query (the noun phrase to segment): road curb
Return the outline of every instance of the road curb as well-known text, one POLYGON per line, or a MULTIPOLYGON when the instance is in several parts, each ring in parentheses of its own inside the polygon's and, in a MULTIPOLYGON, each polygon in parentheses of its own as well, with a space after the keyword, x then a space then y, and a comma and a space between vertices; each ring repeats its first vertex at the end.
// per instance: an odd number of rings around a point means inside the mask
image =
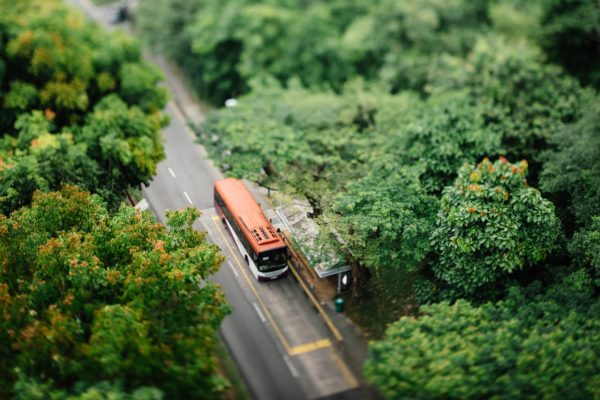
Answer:
MULTIPOLYGON (((302 289, 307 296, 313 304, 313 306, 317 311, 321 317, 324 321, 326 325, 333 335, 338 343, 343 341, 343 337, 333 322, 329 317, 326 312, 321 305, 317 300, 312 292, 309 288, 303 277, 297 271, 293 261, 289 266, 292 273, 295 279, 300 285, 302 289)), ((288 246, 292 254, 292 259, 297 260, 298 258, 298 254, 292 246, 288 239, 283 235, 284 241, 288 246)))

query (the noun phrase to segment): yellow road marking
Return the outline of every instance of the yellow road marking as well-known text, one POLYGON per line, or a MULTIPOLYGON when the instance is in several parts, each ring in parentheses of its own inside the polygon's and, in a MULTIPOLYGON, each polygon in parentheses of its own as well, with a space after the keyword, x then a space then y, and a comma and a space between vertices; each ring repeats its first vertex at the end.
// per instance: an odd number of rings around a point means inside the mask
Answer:
MULTIPOLYGON (((346 381, 347 381, 351 388, 355 388, 359 386, 358 382, 343 360, 341 360, 334 350, 329 339, 324 339, 291 348, 269 311, 266 307, 244 268, 226 239, 220 226, 217 221, 221 222, 218 216, 213 216, 212 219, 214 224, 245 278, 274 329, 280 341, 289 355, 299 355, 322 348, 329 348, 332 358, 339 368, 346 381)), ((294 270, 290 268, 296 276, 306 292, 314 303, 336 337, 338 341, 342 340, 342 336, 332 322, 326 315, 324 311, 314 297, 294 270)))
POLYGON ((245 268, 244 268, 229 244, 222 231, 220 226, 215 222, 221 220, 217 217, 213 216, 212 220, 216 227, 237 264, 239 268, 243 274, 251 289, 268 319, 269 320, 286 351, 289 355, 290 350, 290 346, 279 327, 275 322, 269 311, 263 302, 258 292, 252 283, 247 273, 245 268))
POLYGON ((337 341, 342 341, 343 337, 321 306, 319 302, 315 298, 311 291, 307 288, 304 282, 294 268, 290 266, 290 269, 295 276, 305 292, 309 297, 321 315, 327 325, 334 335, 337 341))
POLYGON ((338 366, 340 370, 346 381, 347 381, 351 388, 355 388, 359 386, 358 382, 352 373, 347 366, 334 351, 331 347, 331 355, 333 359, 338 366))
POLYGON ((302 345, 296 346, 290 349, 289 350, 289 354, 293 356, 310 352, 327 347, 331 347, 331 341, 328 339, 323 339, 318 341, 312 342, 302 345))

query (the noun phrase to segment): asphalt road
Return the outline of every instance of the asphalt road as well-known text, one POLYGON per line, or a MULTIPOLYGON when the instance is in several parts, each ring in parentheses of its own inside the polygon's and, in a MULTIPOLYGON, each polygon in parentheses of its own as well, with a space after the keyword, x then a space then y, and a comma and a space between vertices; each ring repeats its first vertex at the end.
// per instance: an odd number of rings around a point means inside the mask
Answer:
MULTIPOLYGON (((257 399, 306 399, 300 386, 280 352, 275 341, 249 302, 228 268, 221 268, 214 278, 222 287, 229 303, 233 306, 234 312, 224 320, 221 329, 221 334, 240 370, 253 396, 257 399)), ((171 118, 171 123, 163 132, 165 142, 166 160, 159 164, 156 175, 150 185, 143 189, 144 196, 159 219, 163 223, 166 209, 178 209, 192 205, 200 209, 212 207, 213 182, 222 176, 204 156, 184 122, 183 117, 171 102, 165 111, 171 118)))

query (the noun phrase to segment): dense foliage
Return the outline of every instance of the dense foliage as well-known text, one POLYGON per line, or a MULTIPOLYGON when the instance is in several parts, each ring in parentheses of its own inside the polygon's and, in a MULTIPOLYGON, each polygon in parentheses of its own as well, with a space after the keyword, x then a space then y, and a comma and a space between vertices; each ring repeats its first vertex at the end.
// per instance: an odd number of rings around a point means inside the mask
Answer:
POLYGON ((567 235, 572 238, 567 247, 575 264, 586 267, 595 279, 596 285, 600 287, 600 262, 599 258, 600 218, 600 103, 596 97, 588 106, 582 118, 576 123, 553 136, 552 141, 554 149, 545 154, 546 161, 542 173, 542 188, 551 193, 560 209, 560 215, 566 230, 567 235))
POLYGON ((434 226, 434 216, 438 206, 435 197, 427 195, 419 185, 418 180, 407 171, 387 171, 383 169, 373 169, 369 175, 348 185, 348 191, 336 197, 332 210, 332 214, 325 222, 340 235, 344 244, 351 250, 356 261, 377 268, 404 269, 409 271, 416 270, 423 262, 430 250, 429 235, 434 226))
POLYGON ((0 1, 0 132, 3 136, 0 140, 0 212, 7 214, 30 201, 35 189, 57 190, 64 184, 75 184, 104 196, 112 209, 117 207, 127 187, 149 182, 155 171, 156 164, 164 157, 159 131, 167 120, 159 113, 166 100, 165 90, 157 87, 160 76, 152 66, 141 60, 140 49, 136 42, 122 34, 110 34, 91 24, 84 23, 83 16, 70 10, 57 1, 25 0, 17 2, 0 1))
MULTIPOLYGON (((466 91, 442 90, 435 96, 423 101, 410 94, 387 95, 358 83, 345 86, 342 95, 326 92, 313 92, 297 86, 287 89, 275 85, 261 86, 240 101, 239 105, 212 115, 200 129, 200 137, 218 163, 232 175, 248 177, 270 187, 292 191, 306 196, 344 238, 354 260, 369 268, 398 267, 412 270, 428 256, 433 205, 445 186, 451 186, 461 166, 510 149, 513 154, 522 154, 525 149, 535 149, 537 155, 548 146, 545 136, 560 131, 566 122, 577 115, 575 104, 582 101, 567 90, 560 95, 523 99, 535 103, 542 112, 534 118, 545 128, 539 130, 538 140, 510 141, 512 129, 523 131, 531 119, 531 113, 495 114, 489 110, 512 110, 512 95, 506 89, 502 100, 466 91), (547 112, 556 96, 563 98, 570 109, 570 116, 563 121, 562 115, 547 112), (411 176, 408 183, 402 175, 411 176), (410 226, 420 227, 415 232, 410 226), (540 146, 532 147, 534 141, 540 146)), ((521 242, 524 237, 514 237, 513 245, 521 250, 514 255, 517 259, 541 261, 552 247, 538 242, 539 238, 532 229, 529 242, 521 242), (523 258, 525 253, 534 255, 523 258)), ((549 242, 557 236, 557 223, 551 222, 553 228, 547 232, 549 242)), ((553 208, 545 206, 544 219, 553 221, 553 208)), ((481 237, 489 235, 478 223, 473 234, 481 237)), ((514 218, 514 214, 508 219, 513 224, 521 224, 528 219, 514 218)), ((505 252, 497 248, 499 254, 492 254, 489 260, 497 260, 505 252)), ((488 275, 488 283, 493 283, 500 275, 488 275)), ((513 191, 508 180, 505 190, 513 191)), ((519 270, 514 264, 507 271, 519 270)), ((539 171, 540 161, 533 164, 539 171)), ((531 188, 523 193, 536 193, 531 188)), ((459 229, 452 224, 446 229, 459 229)))
POLYGON ((596 97, 587 105, 585 113, 579 121, 567 128, 556 133, 552 138, 553 150, 547 152, 541 182, 543 189, 549 192, 567 197, 567 202, 559 204, 569 210, 570 216, 565 219, 565 223, 571 223, 570 229, 588 225, 594 216, 600 215, 600 99, 596 97))
POLYGON ((600 350, 600 301, 591 299, 592 289, 589 281, 578 272, 567 278, 565 284, 551 288, 546 294, 540 294, 538 284, 526 290, 514 288, 506 299, 497 303, 475 307, 461 299, 454 304, 442 303, 421 307, 421 317, 404 317, 389 327, 384 340, 370 345, 371 357, 365 367, 366 376, 389 398, 435 399, 496 398, 515 398, 574 399, 593 398, 600 389, 600 362, 597 355, 600 350))
POLYGON ((259 87, 236 107, 212 115, 201 128, 200 135, 212 155, 222 154, 215 161, 233 176, 246 176, 267 185, 274 185, 278 188, 289 187, 314 199, 320 198, 325 188, 343 185, 349 176, 360 174, 356 169, 361 167, 362 160, 377 139, 372 133, 376 111, 380 108, 386 109, 391 114, 393 110, 409 104, 407 99, 388 96, 379 97, 377 93, 364 88, 359 84, 347 87, 348 96, 339 96, 331 92, 314 92, 295 85, 289 90, 284 89, 275 82, 259 87))
POLYGON ((560 63, 571 73, 579 78, 585 83, 591 84, 597 88, 600 87, 600 47, 598 43, 598 26, 600 26, 600 6, 592 1, 566 0, 541 0, 542 8, 540 30, 539 34, 540 42, 552 61, 560 63))
POLYGON ((598 86, 598 75, 600 48, 597 43, 597 28, 600 24, 600 8, 594 0, 537 0, 525 3, 512 0, 453 1, 335 0, 325 2, 314 0, 227 0, 141 0, 137 20, 144 36, 168 54, 186 69, 202 96, 219 104, 228 97, 235 97, 250 90, 249 82, 258 77, 273 76, 285 85, 290 78, 298 78, 307 87, 340 89, 344 83, 358 76, 382 83, 393 92, 409 89, 424 93, 429 93, 431 75, 443 75, 449 58, 466 56, 485 31, 497 32, 513 41, 527 41, 541 47, 553 61, 564 66, 584 82, 598 86))
POLYGON ((559 222, 554 213, 554 206, 549 201, 542 198, 539 191, 528 186, 526 180, 527 164, 524 160, 518 165, 510 164, 504 157, 493 163, 485 159, 475 167, 467 164, 461 169, 454 185, 445 188, 441 201, 435 228, 431 234, 431 240, 438 256, 432 267, 436 276, 451 286, 469 294, 486 285, 496 282, 502 277, 541 261, 555 248, 560 230, 559 222))
POLYGON ((465 59, 446 59, 447 67, 437 71, 431 82, 432 95, 438 96, 440 91, 457 90, 466 90, 471 103, 478 106, 486 128, 500 138, 501 146, 496 147, 496 153, 503 154, 513 159, 527 158, 535 168, 537 173, 540 151, 546 148, 548 139, 561 129, 563 123, 573 122, 579 117, 582 104, 582 91, 574 79, 565 74, 557 66, 544 63, 544 57, 539 50, 522 39, 510 39, 500 35, 485 35, 476 42, 472 50, 465 59))
POLYGON ((112 393, 138 393, 135 398, 159 399, 162 393, 168 398, 213 398, 224 382, 218 378, 214 353, 217 328, 228 309, 221 291, 205 278, 216 271, 222 259, 217 247, 206 243, 204 235, 191 227, 200 214, 194 209, 171 213, 166 227, 156 223, 149 215, 124 206, 113 216, 108 213, 100 198, 68 185, 59 192, 35 193, 31 207, 20 208, 8 217, 0 216, 0 317, 0 395, 5 398, 11 394, 17 398, 64 398, 68 395, 89 399, 93 392, 112 393))

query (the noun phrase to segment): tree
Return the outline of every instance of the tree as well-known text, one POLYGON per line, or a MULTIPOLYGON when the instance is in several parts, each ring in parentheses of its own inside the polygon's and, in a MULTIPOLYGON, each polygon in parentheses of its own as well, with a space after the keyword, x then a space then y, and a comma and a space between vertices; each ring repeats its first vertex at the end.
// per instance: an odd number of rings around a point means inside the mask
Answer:
POLYGON ((593 216, 600 214, 600 104, 598 96, 589 98, 584 108, 584 114, 580 120, 556 132, 551 139, 552 149, 544 154, 544 168, 541 175, 541 188, 560 197, 567 197, 567 202, 559 202, 560 206, 569 210, 571 215, 567 215, 563 220, 570 232, 579 227, 589 224, 593 216))
POLYGON ((119 74, 120 86, 119 93, 121 98, 128 104, 138 106, 143 112, 151 114, 156 113, 162 109, 166 103, 167 97, 166 91, 162 90, 155 90, 162 78, 160 72, 153 66, 139 60, 135 62, 124 63, 120 68, 119 74))
POLYGON ((341 187, 347 182, 365 174, 361 164, 371 148, 382 139, 374 131, 378 109, 386 109, 387 114, 407 106, 410 100, 405 97, 395 98, 375 89, 366 88, 359 83, 346 86, 343 94, 339 95, 331 91, 316 91, 308 90, 293 82, 287 90, 270 81, 256 87, 253 93, 241 98, 237 106, 212 114, 199 129, 199 138, 215 161, 232 176, 243 176, 268 186, 275 183, 279 189, 289 188, 308 197, 318 209, 318 201, 327 191, 341 187))
POLYGON ((188 71, 201 95, 218 104, 228 97, 238 96, 251 90, 250 80, 258 76, 273 76, 283 84, 295 77, 307 87, 340 89, 347 82, 358 76, 371 80, 382 80, 394 92, 407 89, 425 92, 427 72, 432 66, 431 60, 443 54, 462 56, 471 49, 479 30, 488 26, 487 1, 473 3, 461 0, 442 2, 436 0, 395 2, 387 0, 367 1, 362 0, 332 1, 327 2, 291 0, 261 2, 201 0, 183 2, 179 0, 159 1, 147 0, 141 2, 138 18, 143 34, 148 40, 162 48, 188 71))
POLYGON ((15 163, 10 159, 0 161, 0 212, 7 214, 25 204, 28 204, 31 200, 33 192, 38 189, 47 189, 47 183, 40 175, 39 166, 34 158, 30 157, 19 157, 15 163))
POLYGON ((159 130, 168 122, 159 114, 166 101, 166 92, 157 86, 161 77, 154 68, 142 61, 139 45, 122 34, 110 34, 84 21, 83 17, 55 0, 26 0, 16 3, 0 2, 0 52, 2 71, 0 86, 0 127, 3 137, 0 141, 0 211, 6 215, 30 201, 35 190, 58 190, 63 184, 76 184, 83 188, 103 195, 113 209, 117 209, 126 188, 148 182, 154 174, 156 165, 164 156, 159 130))
POLYGON ((552 61, 561 64, 568 71, 577 77, 585 84, 600 87, 600 47, 598 43, 598 26, 600 26, 600 7, 597 2, 590 0, 579 1, 575 0, 542 0, 542 29, 540 42, 552 61))
POLYGON ((548 140, 566 124, 573 122, 580 117, 585 93, 574 79, 563 73, 561 69, 554 65, 544 63, 543 53, 537 48, 524 40, 510 40, 500 36, 489 35, 480 38, 469 55, 464 60, 453 58, 447 59, 445 67, 438 70, 440 72, 430 76, 431 95, 436 97, 449 91, 466 90, 472 104, 476 106, 487 129, 500 138, 501 142, 497 149, 498 154, 504 154, 511 158, 519 159, 526 158, 531 164, 534 183, 540 168, 540 153, 548 148, 548 140))
POLYGON ((508 39, 520 41, 530 41, 537 44, 541 31, 541 19, 542 9, 540 1, 528 2, 526 3, 513 0, 500 0, 489 4, 488 11, 494 33, 499 34, 508 39))
POLYGON ((457 170, 465 163, 497 152, 500 146, 500 137, 487 127, 480 107, 471 105, 463 92, 443 94, 422 103, 412 102, 414 117, 388 131, 380 132, 388 139, 369 156, 373 163, 384 157, 397 165, 410 165, 417 166, 420 181, 428 193, 437 195, 455 179, 457 170))
POLYGON ((422 93, 427 92, 427 77, 430 70, 438 68, 439 61, 445 55, 464 56, 472 47, 480 31, 485 29, 488 22, 487 13, 487 1, 472 2, 459 0, 441 2, 436 0, 399 2, 391 0, 383 0, 374 3, 367 14, 358 16, 344 33, 344 43, 365 76, 371 75, 369 68, 376 68, 375 76, 388 85, 393 93, 405 90, 412 90, 422 93))
POLYGON ((135 390, 129 393, 123 389, 122 385, 106 382, 102 382, 87 388, 82 392, 75 394, 68 394, 67 391, 54 389, 48 385, 27 377, 20 375, 18 381, 15 385, 15 399, 24 400, 64 399, 71 400, 93 400, 100 399, 123 400, 163 400, 165 396, 163 392, 153 387, 143 387, 135 390))
POLYGON ((568 246, 571 256, 573 265, 586 268, 593 279, 596 286, 600 287, 600 216, 594 216, 588 226, 576 232, 573 237, 568 246))
POLYGON ((541 187, 550 194, 561 211, 560 215, 566 230, 567 235, 570 239, 568 247, 573 264, 587 268, 597 282, 600 275, 600 265, 596 255, 598 248, 597 241, 600 230, 598 219, 600 212, 600 110, 597 97, 591 97, 580 120, 556 133, 551 140, 554 148, 544 154, 545 162, 541 177, 541 187))
POLYGON ((344 56, 339 45, 340 27, 332 16, 334 11, 341 10, 347 14, 357 13, 352 5, 328 4, 293 1, 259 2, 199 0, 189 1, 182 5, 180 0, 161 2, 147 0, 141 3, 139 18, 143 34, 148 40, 162 48, 191 74, 194 85, 201 95, 217 104, 230 97, 236 97, 248 91, 250 81, 256 77, 273 76, 283 84, 293 78, 297 78, 308 87, 339 87, 355 73, 352 65, 344 56), (164 8, 164 12, 158 14, 154 12, 158 8, 164 8))
POLYGON ((368 381, 379 389, 388 398, 451 399, 504 398, 560 398, 575 399, 592 397, 598 392, 600 364, 596 355, 600 350, 600 302, 592 297, 589 279, 581 281, 582 275, 577 271, 562 284, 551 287, 546 293, 540 293, 537 284, 526 290, 514 288, 506 300, 476 307, 461 299, 452 305, 445 302, 421 307, 420 317, 404 317, 389 327, 383 340, 369 344, 370 357, 364 368, 368 381))
POLYGON ((103 185, 98 191, 107 199, 113 203, 119 199, 126 188, 138 186, 142 183, 148 184, 156 171, 156 166, 164 157, 164 151, 160 131, 166 124, 166 118, 159 113, 147 114, 136 106, 130 107, 116 95, 111 95, 104 98, 86 118, 86 123, 77 135, 78 141, 86 145, 89 156, 98 163, 102 171, 100 180, 103 185))
POLYGON ((0 209, 7 215, 18 207, 29 203, 35 189, 58 190, 63 184, 76 184, 83 188, 101 194, 109 203, 111 209, 117 209, 126 188, 149 182, 155 172, 156 164, 165 157, 159 132, 166 120, 158 113, 147 115, 137 107, 129 107, 115 94, 104 98, 86 118, 86 124, 82 127, 64 128, 61 133, 54 132, 55 126, 39 111, 20 115, 15 126, 19 131, 15 141, 7 141, 0 148, 0 156, 3 164, 0 168, 0 209))
MULTIPOLYGON (((413 171, 403 170, 388 170, 376 167, 365 177, 348 185, 347 191, 336 196, 331 211, 338 214, 334 227, 351 253, 354 260, 369 268, 378 269, 402 269, 412 272, 419 267, 430 251, 429 234, 433 228, 437 203, 435 198, 426 194, 420 185, 413 171)), ((335 219, 327 218, 330 223, 335 219)))
POLYGON ((7 99, 0 114, 0 129, 4 132, 11 128, 18 115, 35 109, 48 110, 53 113, 58 130, 67 125, 81 122, 84 116, 103 96, 112 92, 121 94, 129 104, 142 106, 146 111, 161 110, 165 101, 165 90, 157 86, 157 75, 153 68, 141 61, 141 53, 137 43, 123 34, 103 32, 97 25, 85 23, 82 16, 57 1, 26 0, 16 5, 8 3, 0 5, 3 12, 0 23, 2 47, 7 49, 0 54, 7 67, 3 78, 7 89, 7 99), (19 18, 20 24, 14 23, 19 18), (134 92, 131 85, 136 85, 134 92))
POLYGON ((526 180, 527 164, 524 160, 518 164, 511 164, 503 157, 493 163, 485 159, 475 167, 467 164, 460 171, 454 185, 445 188, 441 200, 435 228, 431 236, 432 245, 438 257, 431 265, 435 276, 467 295, 473 294, 477 289, 495 282, 501 278, 542 261, 555 248, 560 232, 560 224, 554 213, 554 205, 542 197, 539 191, 528 186, 526 180))
MULTIPOLYGON (((236 96, 247 91, 247 84, 240 75, 238 66, 242 49, 240 43, 234 40, 222 40, 212 48, 212 54, 204 53, 192 46, 194 42, 199 47, 197 36, 193 29, 199 19, 204 18, 210 21, 212 16, 220 15, 225 3, 208 0, 145 0, 140 2, 136 12, 136 24, 140 29, 143 39, 155 48, 174 60, 187 73, 191 83, 201 97, 220 105, 229 97, 236 96)), ((208 35, 209 43, 213 44, 216 37, 220 38, 223 36, 218 30, 214 36, 208 35)), ((226 21, 228 17, 222 16, 219 20, 226 21)))
POLYGON ((8 217, 0 216, 0 314, 5 322, 0 326, 1 378, 0 394, 25 396, 29 389, 44 393, 63 393, 59 397, 83 395, 106 382, 127 394, 149 387, 170 397, 213 398, 226 384, 218 374, 215 353, 216 331, 229 309, 219 288, 208 280, 208 276, 217 270, 223 259, 217 247, 206 243, 204 234, 193 230, 192 225, 200 213, 194 209, 169 213, 167 227, 156 223, 149 215, 124 206, 111 217, 98 196, 67 186, 59 192, 35 193, 31 207, 20 208, 8 217))

